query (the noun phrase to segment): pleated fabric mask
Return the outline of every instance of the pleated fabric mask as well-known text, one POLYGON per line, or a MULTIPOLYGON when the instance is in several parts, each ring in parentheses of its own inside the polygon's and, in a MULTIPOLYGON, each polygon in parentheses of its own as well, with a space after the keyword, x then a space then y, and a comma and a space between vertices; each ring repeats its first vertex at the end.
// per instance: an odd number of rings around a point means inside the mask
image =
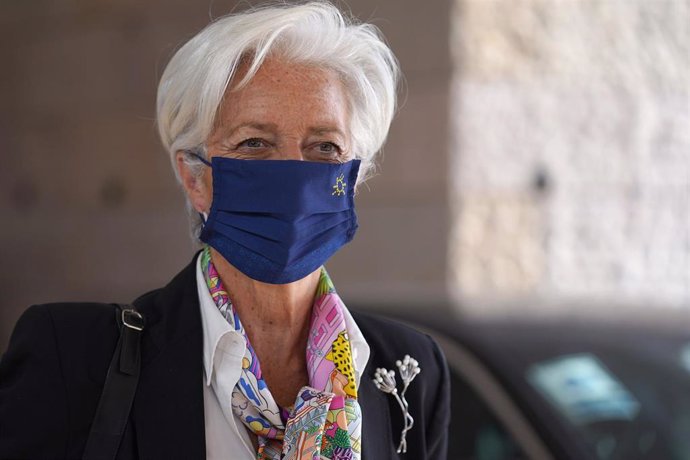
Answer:
POLYGON ((212 168, 213 188, 213 199, 210 212, 200 235, 201 240, 216 250, 235 267, 250 278, 272 284, 286 284, 303 278, 323 265, 337 250, 352 240, 358 226, 354 205, 354 189, 361 160, 354 160, 344 163, 327 163, 291 160, 243 160, 215 156, 210 162, 198 157, 212 168))

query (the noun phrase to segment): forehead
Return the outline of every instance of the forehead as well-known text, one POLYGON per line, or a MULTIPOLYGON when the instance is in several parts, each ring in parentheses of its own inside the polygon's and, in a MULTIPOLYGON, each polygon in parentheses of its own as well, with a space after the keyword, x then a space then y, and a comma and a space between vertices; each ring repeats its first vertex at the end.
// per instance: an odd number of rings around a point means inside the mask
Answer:
MULTIPOLYGON (((347 126, 349 110, 344 86, 338 74, 333 70, 312 65, 290 63, 277 58, 267 58, 252 78, 243 86, 238 88, 236 84, 230 84, 220 108, 218 122, 223 125, 236 124, 247 122, 270 123, 309 125, 335 125, 343 131, 347 126)), ((242 81, 247 69, 244 64, 239 69, 233 81, 237 82, 242 81)))

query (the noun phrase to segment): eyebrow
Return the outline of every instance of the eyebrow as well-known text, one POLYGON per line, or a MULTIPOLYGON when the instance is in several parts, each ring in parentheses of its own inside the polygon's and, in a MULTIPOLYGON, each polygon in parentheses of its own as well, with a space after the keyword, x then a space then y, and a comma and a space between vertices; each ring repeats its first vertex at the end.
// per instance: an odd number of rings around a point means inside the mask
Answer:
MULTIPOLYGON (((241 129, 248 128, 266 132, 273 132, 277 129, 277 125, 273 123, 267 123, 247 122, 245 123, 241 123, 228 130, 227 135, 231 136, 241 129)), ((336 127, 326 126, 318 126, 307 129, 310 134, 320 135, 333 133, 345 137, 345 133, 336 127)))
POLYGON ((245 122, 247 123, 242 123, 233 127, 227 131, 227 135, 230 136, 234 135, 236 132, 243 128, 250 128, 255 130, 268 132, 269 131, 275 131, 277 127, 274 123, 269 123, 245 122))
POLYGON ((312 134, 321 135, 325 134, 334 133, 339 135, 345 138, 345 134, 339 129, 335 127, 323 126, 316 126, 318 127, 313 127, 309 129, 309 133, 312 134))

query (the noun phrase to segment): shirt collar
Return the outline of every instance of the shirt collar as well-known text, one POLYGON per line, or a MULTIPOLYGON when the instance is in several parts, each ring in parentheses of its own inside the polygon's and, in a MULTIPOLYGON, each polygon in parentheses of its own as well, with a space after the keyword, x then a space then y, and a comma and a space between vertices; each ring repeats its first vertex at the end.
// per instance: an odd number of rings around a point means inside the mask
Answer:
MULTIPOLYGON (((224 353, 237 357, 236 364, 239 371, 241 367, 241 360, 245 352, 246 345, 241 334, 233 329, 221 314, 212 298, 205 281, 201 265, 201 255, 198 256, 196 266, 196 278, 203 330, 203 357, 206 385, 211 385, 215 364, 216 351, 222 346, 224 353), (230 335, 231 340, 224 339, 230 335)), ((350 313, 345 306, 343 313, 350 343, 355 371, 355 379, 358 387, 361 379, 361 375, 370 357, 370 348, 363 335, 350 313)))
POLYGON ((355 372, 355 376, 356 386, 359 387, 361 376, 368 362, 370 355, 370 348, 363 335, 347 308, 343 308, 343 313, 349 338, 355 372))
POLYGON ((237 357, 237 366, 241 366, 241 357, 244 355, 246 346, 243 338, 241 334, 233 329, 221 314, 212 298, 206 283, 201 266, 201 253, 197 259, 196 270, 196 278, 203 332, 203 358, 206 384, 211 385, 213 374, 216 353, 219 347, 223 338, 227 336, 234 336, 234 340, 223 340, 224 351, 237 357))

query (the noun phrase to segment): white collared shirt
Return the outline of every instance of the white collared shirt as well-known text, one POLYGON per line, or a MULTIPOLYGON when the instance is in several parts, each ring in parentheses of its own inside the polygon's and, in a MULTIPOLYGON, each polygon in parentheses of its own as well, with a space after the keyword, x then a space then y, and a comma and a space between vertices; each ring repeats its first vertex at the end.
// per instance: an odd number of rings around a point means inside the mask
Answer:
MULTIPOLYGON (((211 296, 205 281, 201 266, 201 257, 197 257, 196 276, 203 331, 204 397, 206 458, 210 460, 231 458, 252 460, 256 459, 256 452, 254 435, 250 434, 241 420, 232 414, 231 401, 231 394, 240 376, 242 359, 246 349, 245 341, 241 334, 233 329, 221 314, 211 296)), ((356 383, 358 387, 361 374, 369 359, 370 348, 346 307, 343 311, 354 363, 356 383)))

